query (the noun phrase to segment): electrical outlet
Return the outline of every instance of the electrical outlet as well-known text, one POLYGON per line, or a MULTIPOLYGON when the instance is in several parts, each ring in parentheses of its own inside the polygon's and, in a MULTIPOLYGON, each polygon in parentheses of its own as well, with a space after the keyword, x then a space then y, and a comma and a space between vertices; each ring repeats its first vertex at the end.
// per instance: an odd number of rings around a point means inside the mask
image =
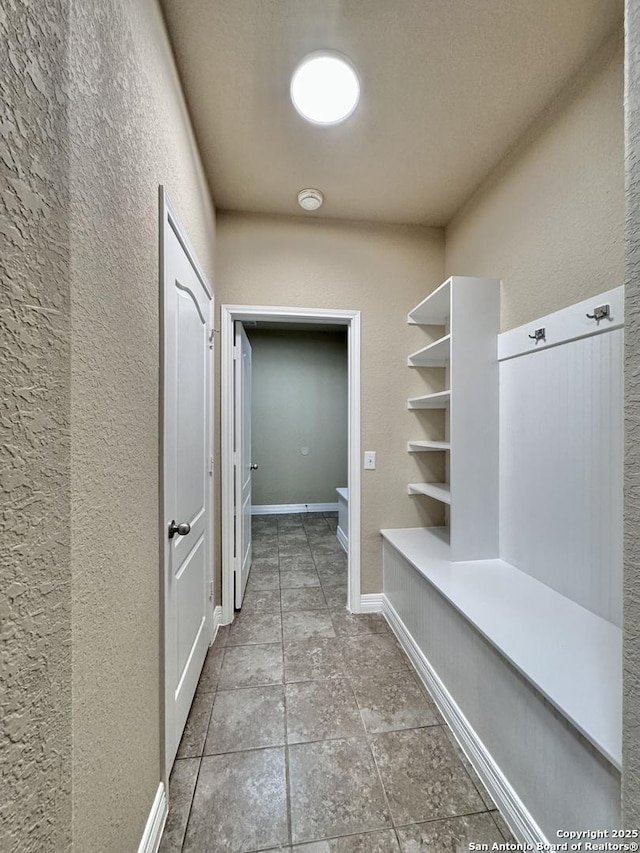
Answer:
POLYGON ((364 451, 364 470, 375 470, 376 466, 376 451, 364 451))

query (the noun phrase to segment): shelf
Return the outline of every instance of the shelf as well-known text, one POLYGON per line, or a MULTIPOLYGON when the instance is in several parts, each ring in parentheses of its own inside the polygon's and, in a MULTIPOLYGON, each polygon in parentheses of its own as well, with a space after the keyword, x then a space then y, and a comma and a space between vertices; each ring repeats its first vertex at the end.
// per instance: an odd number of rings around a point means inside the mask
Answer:
POLYGON ((431 497, 444 503, 451 504, 451 496, 449 484, 443 483, 416 483, 408 485, 408 494, 418 494, 431 497))
POLYGON ((409 453, 417 452, 440 451, 450 451, 450 443, 445 441, 409 441, 407 445, 407 449, 409 453))
POLYGON ((424 409, 444 409, 448 407, 450 402, 451 391, 444 391, 417 397, 409 398, 408 403, 409 410, 424 409))
MULTIPOLYGON (((451 505, 451 547, 455 560, 493 558, 498 554, 499 418, 499 381, 496 347, 500 314, 500 282, 496 279, 453 275, 408 312, 407 323, 424 327, 429 335, 414 345, 422 347, 406 356, 409 369, 422 368, 423 386, 415 388, 407 402, 407 410, 416 412, 420 427, 413 435, 438 438, 442 441, 407 441, 408 453, 441 452, 451 455, 434 461, 447 463, 447 470, 435 474, 435 479, 447 480, 451 485, 417 483, 408 487, 411 494, 429 496, 451 505), (439 370, 439 376, 432 381, 427 369, 439 370)), ((409 479, 430 479, 427 472, 410 474, 409 479)))
POLYGON ((451 294, 451 279, 448 279, 428 296, 408 314, 408 323, 422 325, 444 325, 450 314, 451 294))
POLYGON ((450 359, 450 352, 451 336, 448 334, 445 336, 414 353, 408 357, 408 367, 420 367, 424 366, 433 367, 445 367, 448 363, 450 359))

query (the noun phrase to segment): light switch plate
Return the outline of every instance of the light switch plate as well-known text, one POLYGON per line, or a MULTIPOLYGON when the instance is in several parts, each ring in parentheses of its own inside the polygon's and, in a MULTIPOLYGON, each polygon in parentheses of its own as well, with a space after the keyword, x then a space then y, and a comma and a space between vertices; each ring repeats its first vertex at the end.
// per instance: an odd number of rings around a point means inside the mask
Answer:
POLYGON ((364 470, 375 470, 376 466, 376 451, 364 451, 364 470))

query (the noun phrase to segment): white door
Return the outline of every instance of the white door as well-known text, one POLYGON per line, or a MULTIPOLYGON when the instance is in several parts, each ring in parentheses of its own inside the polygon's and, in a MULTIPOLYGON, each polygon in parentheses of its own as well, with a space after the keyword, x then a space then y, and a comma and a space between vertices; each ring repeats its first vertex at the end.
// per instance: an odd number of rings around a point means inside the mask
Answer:
POLYGON ((194 695, 212 634, 213 602, 210 598, 212 571, 212 500, 211 477, 212 430, 211 409, 212 353, 210 346, 213 312, 212 293, 167 203, 163 204, 164 299, 164 507, 165 665, 166 749, 167 772, 171 768, 194 695))
POLYGON ((234 448, 235 452, 235 561, 234 565, 235 581, 235 608, 240 610, 252 560, 251 523, 251 478, 253 466, 251 459, 251 346, 241 322, 235 322, 234 374, 235 426, 234 448))

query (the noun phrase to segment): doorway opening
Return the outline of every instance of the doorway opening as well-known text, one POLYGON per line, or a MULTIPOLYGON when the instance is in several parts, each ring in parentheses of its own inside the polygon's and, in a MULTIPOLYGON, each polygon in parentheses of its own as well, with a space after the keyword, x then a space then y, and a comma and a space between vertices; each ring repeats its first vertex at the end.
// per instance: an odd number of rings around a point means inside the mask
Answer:
MULTIPOLYGON (((351 612, 360 612, 360 316, 360 312, 329 309, 299 309, 278 307, 225 305, 221 311, 222 456, 222 616, 224 624, 232 621, 236 607, 241 600, 251 560, 250 548, 243 539, 243 533, 251 522, 251 465, 261 463, 250 458, 252 448, 246 432, 242 430, 243 414, 251 406, 251 394, 246 395, 247 377, 250 373, 251 352, 247 331, 269 328, 292 332, 302 327, 319 329, 323 327, 346 336, 347 396, 346 419, 346 466, 335 485, 347 490, 350 499, 342 509, 342 527, 349 530, 347 569, 348 576, 346 605, 351 612)), ((304 501, 261 503, 257 513, 310 512, 319 514, 337 509, 340 498, 334 487, 334 494, 329 502, 304 501)), ((312 451, 302 439, 297 451, 303 458, 312 451)), ((262 502, 269 493, 263 489, 257 493, 262 502)))

